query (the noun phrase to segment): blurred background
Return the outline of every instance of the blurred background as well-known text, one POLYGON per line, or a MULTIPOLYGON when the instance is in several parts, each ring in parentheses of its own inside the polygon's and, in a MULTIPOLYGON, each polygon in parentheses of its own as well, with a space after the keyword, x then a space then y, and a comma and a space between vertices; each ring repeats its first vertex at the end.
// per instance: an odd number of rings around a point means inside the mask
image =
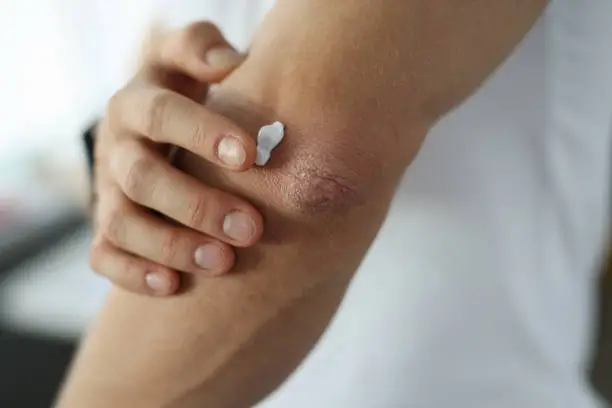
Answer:
POLYGON ((147 19, 147 2, 135 0, 121 4, 112 1, 8 0, 0 3, 0 48, 3 52, 0 76, 0 407, 13 408, 49 407, 80 335, 102 302, 107 286, 89 271, 87 255, 90 232, 86 219, 88 180, 79 134, 103 111, 104 103, 129 73, 127 51, 137 40, 147 19))
MULTIPOLYGON (((94 316, 108 288, 107 283, 93 274, 88 267, 88 248, 91 232, 87 221, 88 181, 80 134, 103 112, 107 99, 130 77, 137 55, 138 46, 160 7, 157 0, 5 0, 0 3, 0 46, 3 58, 0 68, 0 408, 39 408, 49 407, 80 336, 94 316)), ((229 7, 220 1, 190 0, 177 2, 181 7, 166 8, 165 20, 169 24, 179 24, 205 17, 218 22, 236 46, 245 47, 251 27, 239 20, 245 9, 252 8, 254 1, 233 1, 229 7), (242 9, 240 13, 231 13, 236 6, 242 9)), ((612 347, 612 328, 603 314, 601 318, 600 350, 593 370, 595 381, 604 394, 612 397, 612 347)), ((602 293, 612 294, 612 282, 603 282, 602 293)))

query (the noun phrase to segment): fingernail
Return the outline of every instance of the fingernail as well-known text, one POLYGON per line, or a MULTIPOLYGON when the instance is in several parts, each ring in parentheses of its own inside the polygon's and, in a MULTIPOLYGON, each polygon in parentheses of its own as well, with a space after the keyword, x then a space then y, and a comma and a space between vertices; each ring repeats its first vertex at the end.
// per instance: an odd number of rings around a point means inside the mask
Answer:
POLYGON ((219 247, 211 244, 207 244, 197 248, 194 254, 194 259, 196 264, 200 267, 204 269, 214 269, 219 267, 223 262, 223 255, 219 247))
POLYGON ((151 291, 157 294, 164 294, 170 291, 170 283, 167 278, 163 275, 159 273, 154 272, 150 272, 145 276, 147 286, 151 289, 151 291))
POLYGON ((224 47, 217 47, 209 50, 206 54, 206 63, 213 68, 222 69, 230 68, 239 65, 243 61, 244 57, 243 55, 230 48, 224 47))
POLYGON ((256 233, 257 230, 256 225, 253 219, 244 213, 235 211, 228 214, 226 216, 223 223, 223 230, 225 234, 236 241, 245 242, 251 240, 256 233))
POLYGON ((243 164, 246 157, 246 153, 244 148, 241 144, 236 138, 232 137, 226 137, 220 141, 217 148, 218 157, 226 164, 230 166, 239 166, 243 164))

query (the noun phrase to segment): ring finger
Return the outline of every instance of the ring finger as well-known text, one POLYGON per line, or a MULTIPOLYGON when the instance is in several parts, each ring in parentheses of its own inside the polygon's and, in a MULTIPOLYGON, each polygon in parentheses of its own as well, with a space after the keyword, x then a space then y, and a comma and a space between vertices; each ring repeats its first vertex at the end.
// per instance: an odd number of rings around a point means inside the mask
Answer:
POLYGON ((199 273, 204 273, 215 276, 226 272, 234 265, 234 251, 226 244, 185 227, 181 227, 158 217, 130 202, 117 187, 113 194, 108 193, 104 201, 100 202, 100 231, 112 244, 130 253, 150 260, 164 266, 184 272, 199 273))

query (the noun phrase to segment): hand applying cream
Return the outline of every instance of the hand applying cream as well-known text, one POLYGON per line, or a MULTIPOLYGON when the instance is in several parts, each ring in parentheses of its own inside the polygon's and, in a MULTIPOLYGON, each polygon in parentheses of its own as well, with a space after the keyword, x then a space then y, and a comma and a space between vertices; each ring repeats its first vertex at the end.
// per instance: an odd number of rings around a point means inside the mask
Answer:
POLYGON ((259 131, 257 142, 257 155, 255 164, 259 166, 264 166, 269 160, 273 149, 278 146, 284 137, 284 125, 280 122, 276 121, 273 124, 264 126, 259 131))

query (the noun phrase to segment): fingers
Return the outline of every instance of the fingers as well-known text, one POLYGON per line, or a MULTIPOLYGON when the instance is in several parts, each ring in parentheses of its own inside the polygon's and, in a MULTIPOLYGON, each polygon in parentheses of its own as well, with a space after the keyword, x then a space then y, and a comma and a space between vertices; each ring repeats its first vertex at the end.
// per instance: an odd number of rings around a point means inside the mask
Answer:
POLYGON ((213 275, 226 273, 234 265, 234 253, 228 243, 235 246, 250 246, 261 236, 263 225, 262 217, 251 205, 235 197, 207 187, 175 169, 151 146, 168 144, 189 150, 215 164, 233 170, 246 170, 254 164, 256 153, 255 141, 241 128, 219 115, 213 114, 197 103, 205 95, 209 83, 219 82, 243 62, 244 57, 233 49, 213 24, 201 22, 171 33, 151 36, 140 73, 121 91, 112 98, 105 123, 106 143, 100 140, 96 149, 97 160, 104 166, 97 176, 104 184, 96 214, 99 227, 91 256, 93 269, 129 291, 163 296, 174 293, 179 289, 179 275, 176 270, 213 275), (149 207, 186 226, 178 226, 149 212, 149 207))
POLYGON ((241 199, 221 191, 204 186, 196 180, 176 169, 159 156, 153 154, 144 146, 133 141, 127 141, 119 145, 110 163, 110 169, 123 192, 128 198, 141 205, 159 212, 181 224, 216 238, 233 246, 250 246, 259 239, 263 230, 263 219, 255 208, 241 199))
POLYGON ((173 69, 189 76, 201 82, 215 83, 220 81, 244 61, 245 56, 234 50, 217 27, 209 22, 196 22, 182 29, 171 32, 165 35, 157 35, 151 43, 147 58, 152 67, 161 67, 166 70, 173 69))
POLYGON ((178 273, 167 268, 134 256, 113 246, 100 236, 94 242, 91 249, 90 260, 92 269, 101 275, 107 278, 113 283, 129 291, 137 293, 158 296, 167 296, 177 292, 180 285, 178 273))
POLYGON ((108 192, 100 203, 101 208, 98 233, 115 246, 125 251, 178 271, 205 274, 211 276, 220 275, 230 270, 234 263, 234 252, 228 245, 186 228, 175 225, 168 221, 156 216, 131 203, 117 187, 113 193, 108 192))
POLYGON ((115 95, 110 102, 108 115, 112 119, 111 123, 113 132, 127 132, 141 135, 157 143, 167 143, 187 149, 213 163, 234 170, 245 170, 253 166, 256 156, 256 143, 242 128, 220 115, 211 112, 188 98, 168 90, 144 86, 129 87, 115 95))

